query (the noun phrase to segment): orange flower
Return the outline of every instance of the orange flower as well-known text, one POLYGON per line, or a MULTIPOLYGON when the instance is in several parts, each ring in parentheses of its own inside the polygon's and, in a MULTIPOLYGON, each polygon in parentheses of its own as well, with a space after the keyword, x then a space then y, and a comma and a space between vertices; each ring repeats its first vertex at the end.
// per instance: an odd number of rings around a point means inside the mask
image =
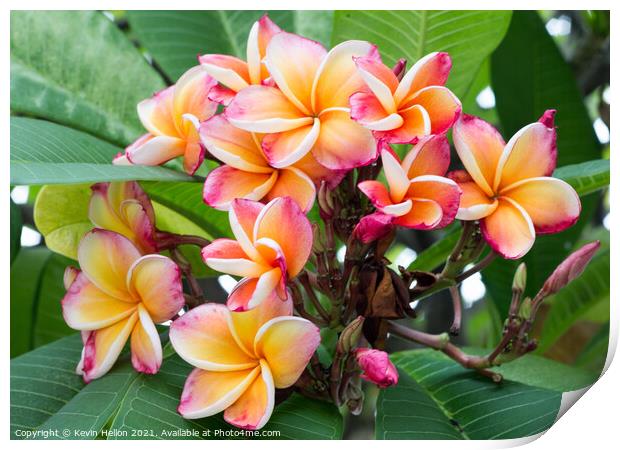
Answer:
POLYGON ((570 185, 559 179, 550 176, 556 167, 556 133, 553 122, 555 110, 547 110, 539 121, 521 128, 506 145, 500 134, 488 123, 476 117, 465 115, 454 125, 453 138, 457 152, 467 171, 459 171, 451 174, 463 191, 457 218, 463 220, 479 220, 483 234, 492 249, 507 259, 516 259, 525 255, 534 243, 536 234, 557 233, 573 225, 579 217, 581 206, 578 195, 570 185))

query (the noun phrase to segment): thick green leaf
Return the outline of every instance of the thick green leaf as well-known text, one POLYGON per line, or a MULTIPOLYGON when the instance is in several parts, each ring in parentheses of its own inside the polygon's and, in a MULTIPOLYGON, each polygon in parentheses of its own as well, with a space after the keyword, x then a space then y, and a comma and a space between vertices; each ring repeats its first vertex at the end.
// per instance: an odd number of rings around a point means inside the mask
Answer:
MULTIPOLYGON (((507 140, 522 127, 537 120, 547 108, 557 108, 556 124, 558 129, 558 166, 574 164, 601 158, 601 150, 571 68, 564 60, 552 38, 548 34, 542 21, 535 11, 515 11, 513 15, 510 27, 502 43, 493 54, 491 67, 492 83, 496 98, 496 107, 502 124, 504 136, 507 140)), ((582 199, 582 215, 576 225, 560 233, 553 235, 538 236, 535 245, 524 259, 528 268, 528 278, 527 295, 531 295, 538 290, 546 278, 572 248, 592 216, 599 198, 598 194, 593 194, 582 199)), ((484 282, 502 317, 506 315, 510 298, 511 280, 518 262, 498 260, 483 272, 484 282)))
POLYGON ((609 310, 610 290, 610 248, 602 248, 591 261, 582 275, 565 288, 547 300, 550 307, 549 313, 546 315, 540 338, 539 352, 544 352, 555 342, 578 320, 594 308, 600 305, 607 311, 609 310))
POLYGON ((510 11, 399 11, 336 11, 332 39, 333 44, 350 39, 360 39, 369 41, 377 45, 386 64, 392 65, 400 58, 406 58, 410 66, 426 54, 436 51, 444 51, 449 53, 453 62, 453 69, 447 84, 457 96, 462 96, 467 92, 482 63, 501 41, 508 27, 511 15, 510 11))
POLYGON ((81 354, 81 337, 75 334, 11 360, 10 367, 10 408, 11 438, 23 439, 25 436, 18 434, 34 430, 63 407, 77 394, 84 385, 83 381, 75 373, 75 368, 81 354))
POLYGON ((610 181, 610 164, 609 160, 600 159, 561 167, 554 171, 554 177, 562 179, 571 185, 581 197, 601 189, 608 188, 610 181))
POLYGON ((460 366, 437 352, 433 353, 425 350, 404 352, 394 355, 394 361, 399 369, 400 377, 398 385, 381 391, 377 404, 376 425, 376 439, 505 439, 529 436, 546 430, 552 425, 559 409, 561 398, 560 392, 534 387, 508 380, 504 380, 499 384, 460 366))
POLYGON ((418 254, 415 260, 410 265, 408 270, 414 270, 431 271, 444 263, 460 237, 461 231, 460 227, 454 226, 447 232, 445 236, 434 243, 426 249, 418 254))
MULTIPOLYGON (((266 11, 221 11, 128 11, 128 19, 132 30, 142 44, 172 80, 178 79, 183 72, 197 64, 196 58, 198 54, 212 53, 229 54, 245 60, 248 33, 253 23, 263 15, 266 11)), ((332 11, 273 11, 269 13, 271 19, 286 31, 295 32, 327 44, 330 38, 332 11)))
POLYGON ((41 120, 11 116, 10 134, 11 184, 62 184, 125 180, 157 180, 180 181, 192 179, 185 174, 160 167, 132 166, 114 166, 110 162, 122 149, 85 133, 53 123, 41 120))
POLYGON ((11 265, 16 257, 20 249, 21 245, 22 219, 21 208, 10 199, 10 259, 11 265))
POLYGON ((232 233, 229 226, 227 213, 213 209, 205 204, 202 197, 203 184, 194 182, 179 183, 159 182, 145 182, 141 184, 151 199, 188 219, 207 233, 209 238, 231 237, 232 233))
POLYGON ((72 263, 69 259, 53 254, 44 247, 24 248, 20 253, 11 268, 11 290, 10 294, 11 306, 11 356, 14 357, 32 349, 56 340, 75 332, 68 327, 63 320, 60 301, 64 295, 63 276, 66 266, 72 263))
POLYGON ((90 184, 83 185, 46 185, 42 187, 37 196, 34 206, 34 221, 39 231, 45 238, 46 245, 50 250, 75 260, 77 259, 77 248, 80 240, 93 226, 88 216, 88 211, 91 194, 90 184))
MULTIPOLYGON (((139 374, 130 367, 129 355, 125 354, 109 374, 86 385, 73 371, 80 356, 81 342, 78 336, 71 336, 11 361, 11 406, 12 432, 21 428, 61 431, 68 428, 73 432, 68 438, 76 439, 113 438, 219 438, 215 433, 234 430, 219 415, 205 419, 188 421, 180 417, 176 411, 185 379, 192 367, 173 354, 166 358, 159 373, 155 376, 139 374), (56 392, 44 379, 54 380, 65 386, 69 385, 71 389, 56 400, 56 392), (30 381, 40 373, 36 371, 33 376, 23 377, 30 364, 49 375, 40 381, 30 381), (46 412, 28 417, 27 411, 41 409, 46 412)), ((270 437, 284 439, 338 439, 342 437, 343 426, 342 416, 333 405, 294 394, 276 407, 270 421, 264 429, 281 432, 280 436, 270 437)))
POLYGON ((11 109, 16 112, 37 116, 83 130, 121 145, 126 145, 144 132, 136 114, 136 104, 164 86, 161 79, 122 32, 100 12, 74 11, 11 11, 11 109))
POLYGON ((575 365, 595 373, 601 374, 606 361, 609 348, 609 335, 610 325, 607 321, 592 338, 578 356, 575 362, 575 365))

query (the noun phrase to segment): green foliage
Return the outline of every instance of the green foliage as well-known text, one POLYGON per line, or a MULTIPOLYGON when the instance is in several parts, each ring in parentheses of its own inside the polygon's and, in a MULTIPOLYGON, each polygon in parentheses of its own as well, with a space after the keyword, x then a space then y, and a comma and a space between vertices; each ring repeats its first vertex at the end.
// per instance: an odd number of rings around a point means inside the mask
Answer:
POLYGON ((561 167, 555 170, 554 176, 561 179, 572 185, 581 197, 586 195, 608 187, 610 182, 610 160, 599 159, 577 164, 573 164, 561 167))
POLYGON ((413 270, 432 271, 444 263, 460 237, 461 231, 460 227, 456 226, 452 226, 448 230, 443 238, 440 239, 419 254, 407 269, 413 271, 413 270))
POLYGON ((77 259, 77 247, 82 237, 93 228, 88 216, 88 211, 91 192, 90 185, 47 185, 42 187, 37 196, 34 207, 34 220, 38 230, 45 238, 46 245, 50 250, 75 260, 77 259))
MULTIPOLYGON (((533 11, 515 11, 506 37, 491 57, 492 84, 496 97, 496 108, 502 123, 503 133, 506 140, 522 127, 538 119, 546 109, 557 109, 556 123, 558 130, 558 166, 576 164, 600 158, 601 151, 571 68, 564 60, 552 38, 548 35, 544 25, 537 13, 533 11)), ((594 193, 588 198, 582 198, 582 214, 577 224, 565 231, 554 235, 538 236, 535 245, 524 259, 528 268, 528 296, 536 292, 550 273, 565 257, 578 239, 584 226, 590 219, 598 197, 594 193)), ((510 299, 510 281, 517 265, 515 261, 504 261, 498 259, 482 273, 491 297, 496 304, 501 316, 505 317, 510 299)), ((603 167, 597 163, 587 167, 595 178, 599 178, 598 171, 603 167)), ((574 181, 572 170, 566 169, 570 179, 574 181)), ((590 183, 583 179, 584 186, 590 183)), ((586 170, 585 166, 576 170, 586 170)))
POLYGON ((605 311, 609 311, 610 289, 610 251, 608 247, 599 250, 580 277, 571 282, 567 287, 548 299, 550 310, 546 317, 540 338, 539 351, 544 352, 572 326, 577 320, 582 319, 591 310, 601 305, 605 311))
POLYGON ((63 282, 63 275, 66 266, 72 263, 70 259, 51 253, 47 248, 40 247, 22 249, 11 268, 10 279, 11 283, 10 294, 11 311, 10 318, 10 348, 11 358, 74 332, 65 323, 62 316, 60 301, 65 293, 63 282))
POLYGON ((447 84, 457 96, 462 96, 468 91, 482 63, 501 41, 510 23, 511 11, 404 11, 336 11, 335 16, 332 43, 353 39, 367 40, 377 45, 386 64, 392 65, 400 58, 406 58, 410 67, 419 59, 429 53, 436 51, 449 52, 453 62, 453 68, 447 84))
POLYGON ((20 249, 21 245, 22 219, 21 208, 10 199, 10 259, 11 265, 16 257, 20 249))
POLYGON ((439 353, 429 350, 401 352, 393 355, 393 359, 399 370, 400 377, 397 385, 381 391, 377 404, 376 427, 376 439, 508 439, 532 435, 547 430, 554 421, 560 406, 561 392, 530 386, 522 382, 505 380, 498 384, 461 366, 439 353))
MULTIPOLYGON (((11 361, 11 399, 12 437, 16 429, 62 430, 67 428, 87 439, 92 439, 96 436, 114 438, 138 438, 167 437, 162 433, 177 433, 212 430, 210 438, 215 438, 213 430, 232 430, 220 415, 198 420, 184 420, 176 411, 183 385, 191 367, 174 354, 167 356, 159 373, 155 376, 140 374, 133 370, 127 355, 121 357, 114 369, 104 377, 85 385, 75 373, 75 366, 80 358, 81 340, 78 335, 72 335, 11 361), (152 431, 155 436, 140 434, 146 430, 152 431), (126 431, 129 435, 123 436, 117 433, 126 431)), ((270 421, 264 429, 281 431, 280 439, 341 439, 343 428, 342 417, 335 406, 321 401, 308 399, 295 394, 276 407, 270 421)))
POLYGON ((143 133, 136 112, 136 104, 163 87, 162 80, 119 29, 100 12, 72 11, 11 11, 11 108, 14 112, 36 116, 83 130, 121 145, 126 145, 143 133))
MULTIPOLYGON (((263 15, 265 11, 129 11, 127 15, 132 30, 149 53, 173 81, 179 78, 184 71, 197 64, 196 56, 204 53, 230 54, 245 60, 248 33, 253 23, 263 15)), ((270 11, 269 16, 276 24, 286 31, 298 33, 328 45, 331 29, 331 11, 270 11)))
POLYGON ((122 149, 85 133, 60 125, 36 119, 17 117, 11 117, 10 134, 11 184, 62 184, 126 180, 157 180, 180 181, 192 179, 185 174, 160 167, 132 166, 113 166, 111 161, 122 149))

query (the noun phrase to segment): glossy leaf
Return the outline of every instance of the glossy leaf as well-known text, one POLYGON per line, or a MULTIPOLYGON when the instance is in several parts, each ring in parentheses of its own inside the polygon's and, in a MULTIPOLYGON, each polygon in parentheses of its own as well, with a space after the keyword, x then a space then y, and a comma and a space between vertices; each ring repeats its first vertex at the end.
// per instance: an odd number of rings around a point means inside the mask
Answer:
MULTIPOLYGON (((266 11, 220 11, 129 11, 127 16, 132 30, 142 44, 163 69, 173 82, 178 79, 183 72, 197 64, 196 55, 208 53, 230 54, 245 60, 247 37, 252 24, 263 15, 266 11)), ((298 33, 328 45, 331 28, 332 11, 270 11, 269 17, 284 30, 298 33)))
POLYGON ((467 92, 482 63, 501 41, 510 23, 511 11, 406 11, 336 11, 335 16, 332 44, 351 39, 367 40, 377 45, 385 63, 391 66, 400 58, 407 58, 409 68, 419 59, 429 53, 436 51, 449 52, 453 62, 453 67, 447 84, 457 96, 462 96, 467 92))
POLYGON ((408 270, 412 270, 431 271, 444 264, 449 255, 460 237, 461 231, 460 226, 453 226, 447 231, 445 235, 426 249, 418 254, 415 260, 409 265, 408 270))
POLYGON ((85 133, 53 123, 41 120, 19 117, 11 117, 10 138, 11 184, 64 184, 124 180, 187 180, 192 178, 185 174, 160 167, 132 166, 115 166, 110 162, 122 149, 85 133))
POLYGON ((32 115, 80 129, 123 146, 129 143, 143 133, 136 111, 136 103, 164 87, 162 80, 117 26, 100 12, 86 11, 11 11, 11 111, 32 115))
POLYGON ((20 249, 21 245, 22 217, 21 208, 16 204, 15 204, 11 198, 10 203, 10 259, 11 265, 16 257, 20 249))
POLYGON ((564 166, 559 168, 554 172, 554 176, 562 179, 571 185, 577 192, 581 196, 583 196, 608 187, 610 182, 610 161, 601 159, 589 161, 583 163, 564 166))
MULTIPOLYGON (((12 432, 21 428, 62 431, 67 428, 71 430, 70 439, 117 438, 125 439, 172 438, 217 438, 215 431, 233 430, 219 415, 205 419, 186 421, 176 411, 185 378, 192 368, 174 354, 167 357, 159 373, 155 375, 139 374, 132 369, 127 355, 123 356, 109 374, 86 385, 73 371, 79 358, 82 343, 78 335, 73 335, 11 361, 12 432), (50 392, 56 395, 57 390, 62 395, 57 398, 50 399, 50 392), (29 410, 46 412, 28 415, 29 410), (53 382, 63 387, 53 387, 53 382), (32 371, 31 365, 35 365, 37 369, 32 371), (210 435, 206 435, 206 430, 211 430, 210 435)), ((343 427, 342 417, 337 408, 328 403, 310 399, 294 394, 276 407, 271 419, 264 429, 278 431, 280 435, 271 437, 282 439, 338 439, 342 437, 343 427)))
POLYGON ((394 361, 399 369, 400 377, 398 385, 382 390, 377 401, 376 439, 504 439, 528 436, 544 431, 552 425, 559 409, 562 393, 507 380, 498 384, 461 366, 439 353, 430 351, 409 351, 393 355, 394 361))

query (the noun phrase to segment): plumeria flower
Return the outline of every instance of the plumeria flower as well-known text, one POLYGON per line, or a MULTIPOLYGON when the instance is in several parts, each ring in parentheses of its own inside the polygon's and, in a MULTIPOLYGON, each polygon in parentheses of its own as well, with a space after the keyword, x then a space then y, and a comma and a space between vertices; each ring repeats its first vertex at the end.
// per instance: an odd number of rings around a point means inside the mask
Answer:
POLYGON ((200 135, 203 143, 211 155, 226 164, 210 172, 205 183, 203 197, 207 204, 217 209, 228 210, 232 201, 236 198, 242 198, 258 201, 262 199, 271 200, 277 197, 291 196, 305 213, 313 207, 316 194, 316 184, 325 179, 330 186, 334 186, 343 178, 343 171, 332 171, 320 165, 310 153, 292 165, 278 169, 270 165, 261 148, 261 136, 235 127, 222 115, 217 115, 201 124, 200 135))
POLYGON ((149 198, 137 182, 133 181, 115 182, 97 183, 91 186, 92 194, 90 201, 88 215, 90 220, 96 227, 116 232, 130 239, 143 254, 154 253, 158 250, 155 241, 155 214, 149 198))
POLYGON ((293 278, 302 270, 310 254, 313 240, 312 228, 309 221, 295 201, 289 197, 280 197, 271 201, 266 205, 251 200, 237 199, 232 202, 229 212, 230 225, 236 240, 228 239, 216 239, 202 250, 203 261, 211 268, 216 271, 255 280, 254 291, 247 307, 252 308, 259 304, 276 289, 281 299, 287 298, 285 285, 288 278, 293 278))
MULTIPOLYGON (((224 410, 224 420, 237 427, 254 430, 262 428, 271 416, 274 406, 276 388, 286 388, 292 386, 300 376, 320 343, 319 328, 305 319, 292 316, 291 300, 283 302, 272 293, 259 306, 249 311, 235 312, 221 304, 209 303, 196 307, 172 323, 170 331, 170 340, 175 350, 183 359, 196 368, 190 374, 185 384, 178 410, 185 419, 196 419, 214 415, 224 410)), ((248 295, 234 290, 230 297, 243 297, 237 303, 248 303, 248 295)))
POLYGON ((217 54, 207 54, 199 56, 198 60, 207 72, 222 85, 215 85, 209 94, 209 99, 228 105, 237 92, 250 85, 260 84, 266 81, 269 76, 268 72, 262 61, 265 55, 267 45, 273 36, 282 30, 265 15, 253 24, 248 37, 246 55, 247 62, 233 56, 217 54))
POLYGON ((130 339, 132 365, 137 371, 150 374, 158 372, 162 362, 162 347, 155 325, 171 319, 184 305, 180 269, 171 259, 160 255, 143 255, 126 237, 111 231, 95 229, 85 235, 78 246, 78 259, 81 271, 69 267, 64 277, 68 290, 62 301, 63 318, 71 328, 82 331, 84 347, 77 371, 88 382, 102 376, 110 370, 126 343, 130 339))
POLYGON ((349 96, 364 87, 363 80, 357 72, 352 58, 356 56, 369 56, 379 59, 376 47, 364 41, 346 41, 333 48, 329 53, 317 42, 290 33, 282 32, 273 36, 267 48, 264 62, 277 87, 265 86, 249 86, 238 93, 225 111, 228 120, 235 126, 251 132, 266 133, 262 141, 262 149, 271 166, 278 168, 287 167, 295 163, 311 152, 321 165, 334 170, 344 170, 364 165, 375 159, 377 153, 375 140, 370 132, 351 120, 348 102, 349 96))
POLYGON ((360 57, 355 59, 355 63, 368 89, 354 94, 350 97, 351 117, 365 127, 373 131, 375 137, 394 143, 411 143, 414 139, 432 134, 440 134, 446 132, 457 118, 461 110, 461 104, 457 97, 445 86, 451 67, 451 59, 447 53, 431 53, 418 61, 404 76, 400 82, 394 72, 375 58, 369 57, 360 57))
POLYGON ((444 135, 422 138, 410 151, 402 162, 386 143, 382 145, 381 156, 384 172, 388 187, 376 180, 364 181, 358 184, 359 189, 371 200, 377 212, 362 221, 356 233, 363 241, 368 242, 379 237, 393 225, 416 229, 427 230, 444 227, 453 221, 458 210, 461 191, 454 181, 444 176, 450 163, 450 147, 444 135))
POLYGON ((139 118, 148 132, 125 149, 125 154, 116 158, 113 163, 121 164, 159 165, 182 155, 185 172, 193 175, 204 159, 205 150, 200 143, 198 132, 199 123, 213 116, 217 109, 217 103, 208 99, 209 91, 218 83, 200 66, 196 66, 184 73, 176 84, 157 93, 151 98, 140 102, 137 107, 139 118))
POLYGON ((455 125, 453 131, 454 144, 466 171, 459 171, 451 175, 459 184, 463 192, 457 218, 463 220, 480 220, 481 229, 484 237, 494 251, 506 258, 515 259, 524 256, 534 244, 536 234, 556 233, 574 224, 578 219, 581 208, 579 197, 573 188, 562 180, 550 177, 556 166, 557 153, 554 120, 555 110, 547 110, 539 121, 521 128, 506 144, 495 128, 478 117, 465 115, 455 125))

